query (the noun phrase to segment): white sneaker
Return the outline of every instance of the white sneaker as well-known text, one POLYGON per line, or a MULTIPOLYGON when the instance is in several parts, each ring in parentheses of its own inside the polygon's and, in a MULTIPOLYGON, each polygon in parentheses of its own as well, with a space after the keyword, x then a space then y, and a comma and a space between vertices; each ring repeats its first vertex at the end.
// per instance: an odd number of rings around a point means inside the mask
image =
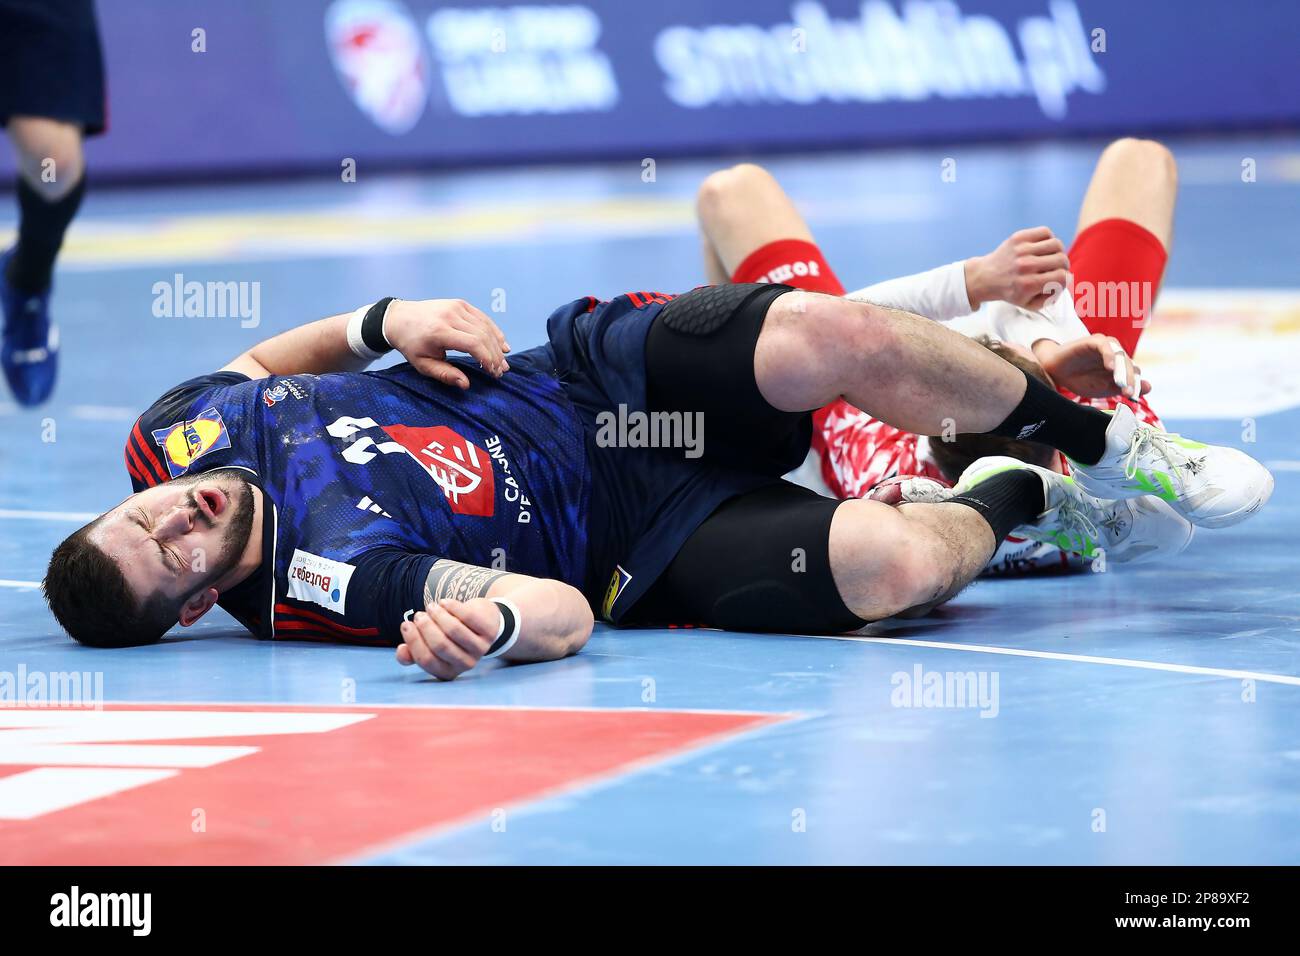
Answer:
POLYGON ((985 457, 971 464, 962 475, 954 491, 959 495, 977 493, 978 484, 997 474, 1013 469, 1032 470, 1043 482, 1046 507, 1034 522, 1016 528, 1015 534, 1092 559, 1104 551, 1106 560, 1117 564, 1138 562, 1179 554, 1191 543, 1195 527, 1162 500, 1150 496, 1129 500, 1100 500, 1082 491, 1071 477, 1008 457, 985 457))
POLYGON ((1238 523, 1268 502, 1274 487, 1273 477, 1264 466, 1238 449, 1199 443, 1137 421, 1129 407, 1119 405, 1106 432, 1106 452, 1099 463, 1089 466, 1070 461, 1078 485, 1086 492, 1102 499, 1125 498, 1153 495, 1160 498, 1193 523, 1214 529, 1238 523))

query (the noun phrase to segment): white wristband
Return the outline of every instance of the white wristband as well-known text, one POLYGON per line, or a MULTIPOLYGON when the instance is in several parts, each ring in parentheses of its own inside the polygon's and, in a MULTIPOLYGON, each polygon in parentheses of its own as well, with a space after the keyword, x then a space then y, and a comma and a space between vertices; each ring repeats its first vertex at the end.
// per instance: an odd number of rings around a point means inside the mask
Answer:
POLYGON ((501 616, 499 627, 489 652, 485 654, 483 660, 501 656, 513 647, 517 641, 521 631, 521 614, 516 604, 505 598, 490 598, 492 602, 498 605, 501 616))
POLYGON ((366 314, 374 303, 359 307, 349 319, 347 326, 347 341, 349 348, 357 357, 366 361, 373 361, 381 357, 381 353, 376 352, 367 346, 362 335, 362 324, 366 314))

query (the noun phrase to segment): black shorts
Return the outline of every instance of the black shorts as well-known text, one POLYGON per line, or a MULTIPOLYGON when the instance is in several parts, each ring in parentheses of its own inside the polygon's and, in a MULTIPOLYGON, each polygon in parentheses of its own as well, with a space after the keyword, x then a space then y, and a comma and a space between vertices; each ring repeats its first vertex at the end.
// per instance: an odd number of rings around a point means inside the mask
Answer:
POLYGON ((832 518, 840 502, 788 482, 782 481, 727 500, 698 527, 644 597, 629 611, 627 623, 647 625, 690 624, 739 631, 826 634, 857 630, 866 623, 846 607, 835 584, 829 560, 829 535, 832 518))
POLYGON ((590 487, 586 524, 588 545, 582 590, 603 618, 615 623, 683 623, 765 630, 836 632, 860 626, 840 601, 829 571, 828 530, 837 502, 793 487, 780 477, 804 461, 811 441, 811 413, 787 413, 771 407, 761 396, 754 375, 754 352, 769 306, 791 287, 765 284, 731 285, 700 288, 673 298, 655 293, 630 293, 602 303, 588 297, 557 308, 548 321, 548 345, 510 358, 513 366, 534 365, 555 374, 586 428, 590 487), (619 440, 623 418, 648 414, 691 430, 690 442, 655 444, 619 440), (752 584, 743 601, 734 595, 752 584))
POLYGON ((36 116, 67 121, 80 125, 87 136, 100 132, 105 128, 105 101, 102 56, 93 0, 0 0, 0 125, 6 125, 12 116, 36 116))
POLYGON ((649 330, 646 343, 647 401, 651 410, 700 415, 703 426, 703 459, 729 467, 779 477, 800 466, 808 453, 812 432, 811 412, 783 412, 770 406, 760 393, 754 374, 754 353, 766 315, 773 301, 793 288, 783 285, 747 283, 702 287, 675 298, 665 306, 649 330))
POLYGON ((762 284, 733 284, 696 289, 669 302, 652 325, 646 341, 647 400, 651 410, 700 414, 704 425, 704 460, 772 478, 771 482, 725 500, 691 533, 665 571, 629 612, 628 622, 647 624, 695 624, 732 630, 807 633, 838 633, 856 629, 866 623, 847 609, 835 585, 829 561, 829 525, 840 502, 779 479, 804 462, 812 432, 811 412, 793 413, 774 409, 761 395, 754 374, 754 352, 769 307, 789 286, 762 284))

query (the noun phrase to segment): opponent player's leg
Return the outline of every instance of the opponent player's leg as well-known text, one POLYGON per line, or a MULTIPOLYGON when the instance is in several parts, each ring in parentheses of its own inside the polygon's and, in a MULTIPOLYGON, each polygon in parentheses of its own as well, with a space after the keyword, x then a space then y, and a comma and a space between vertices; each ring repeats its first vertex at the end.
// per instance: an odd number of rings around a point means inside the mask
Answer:
POLYGON ((696 204, 697 217, 706 247, 705 264, 711 282, 718 284, 728 281, 754 281, 758 276, 739 278, 737 273, 742 264, 756 251, 772 244, 786 242, 813 244, 811 232, 791 200, 773 176, 760 166, 746 163, 715 172, 704 179, 697 193, 696 204))
POLYGON ((1075 241, 1069 254, 1074 281, 1074 301, 1081 320, 1093 332, 1114 336, 1130 355, 1134 353, 1158 291, 1171 245, 1177 190, 1177 165, 1171 152, 1159 142, 1124 137, 1110 144, 1101 154, 1081 206, 1075 241))
POLYGON ((701 250, 706 282, 711 285, 725 284, 730 278, 707 235, 701 234, 701 250))
POLYGON ((859 409, 898 428, 924 435, 986 433, 1022 440, 1030 438, 1065 453, 1074 467, 1075 479, 1091 494, 1100 498, 1130 498, 1159 491, 1189 520, 1212 527, 1235 523, 1259 508, 1272 492, 1272 479, 1263 467, 1238 450, 1170 439, 1138 422, 1124 405, 1113 416, 1074 402, 971 339, 919 316, 835 297, 792 291, 771 302, 754 350, 754 376, 760 396, 773 408, 788 412, 819 407, 840 396, 859 409))
MULTIPOLYGON (((896 427, 926 435, 992 431, 1021 401, 1026 391, 1025 375, 970 340, 931 321, 907 313, 799 292, 777 298, 770 304, 754 354, 755 375, 762 397, 778 410, 796 412, 820 408, 841 398, 896 427)), ((822 261, 806 223, 773 176, 757 165, 743 164, 709 175, 697 193, 697 212, 703 233, 721 265, 739 281, 767 280, 839 294, 844 289, 822 261), (813 261, 779 262, 788 243, 805 249, 813 261), (780 274, 756 275, 750 264, 777 269, 780 274), (761 263, 753 262, 765 249, 774 252, 761 263), (810 265, 820 276, 808 276, 810 265)), ((1097 434, 1092 445, 1079 448, 1085 455, 1102 451, 1097 434)), ((1076 425, 1085 416, 1067 414, 1076 425)))
POLYGON ((44 401, 52 389, 56 370, 57 334, 49 322, 48 305, 53 267, 66 231, 78 209, 84 193, 84 162, 81 127, 69 122, 33 116, 11 116, 6 129, 17 152, 19 171, 17 190, 20 213, 16 245, 0 257, 0 297, 5 319, 3 352, 0 359, 12 390, 19 403, 31 405, 44 401))
POLYGON ((1110 218, 1123 218, 1138 224, 1155 236, 1167 251, 1171 246, 1177 187, 1177 163, 1167 147, 1157 141, 1123 137, 1109 144, 1101 154, 1081 205, 1076 234, 1081 233, 1094 223, 1110 218))

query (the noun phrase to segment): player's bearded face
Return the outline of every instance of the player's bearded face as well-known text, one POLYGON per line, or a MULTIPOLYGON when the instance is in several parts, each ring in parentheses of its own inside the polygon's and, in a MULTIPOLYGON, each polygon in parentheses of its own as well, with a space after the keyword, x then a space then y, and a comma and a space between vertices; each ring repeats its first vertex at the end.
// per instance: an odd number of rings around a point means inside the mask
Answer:
POLYGON ((236 472, 215 472, 175 479, 134 495, 116 509, 119 513, 106 530, 102 545, 115 559, 139 597, 161 592, 172 598, 182 598, 210 586, 234 568, 243 555, 252 531, 255 509, 252 486, 236 472))

